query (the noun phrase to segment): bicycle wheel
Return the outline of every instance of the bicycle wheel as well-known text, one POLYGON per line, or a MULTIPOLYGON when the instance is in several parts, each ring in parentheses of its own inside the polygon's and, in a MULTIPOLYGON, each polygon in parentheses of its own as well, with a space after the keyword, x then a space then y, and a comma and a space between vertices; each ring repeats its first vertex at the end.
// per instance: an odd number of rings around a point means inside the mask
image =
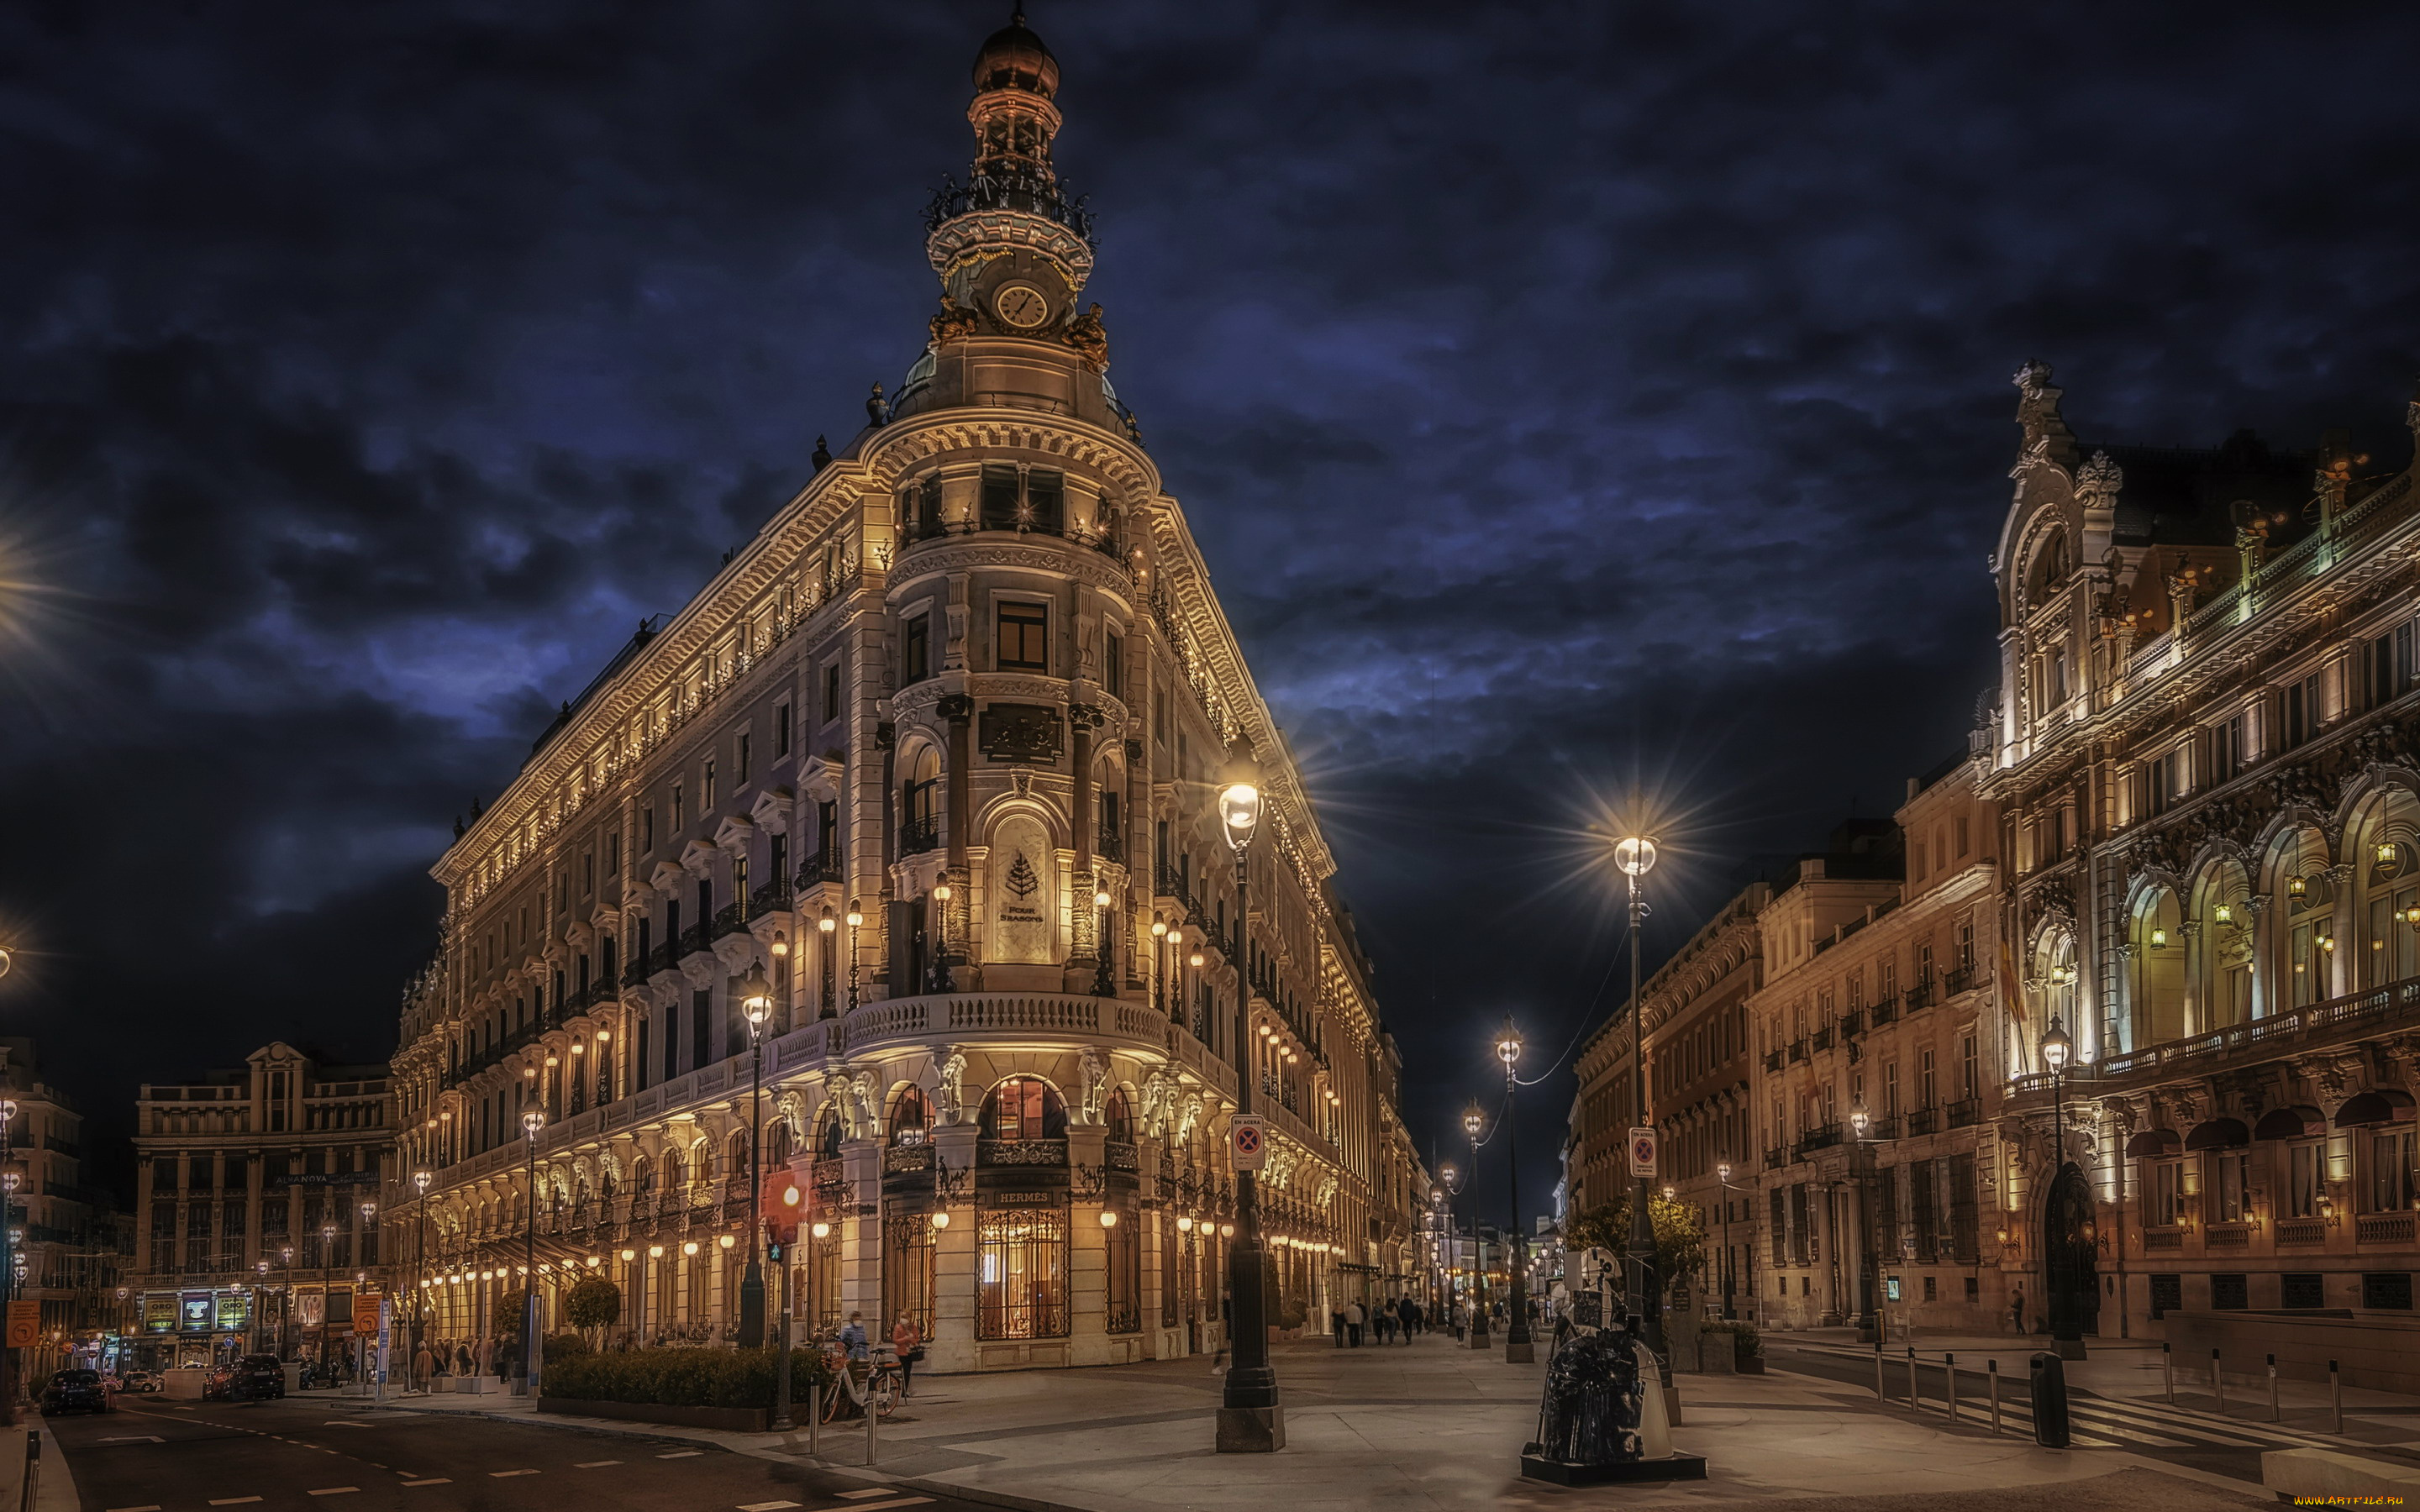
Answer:
POLYGON ((889 1419, 896 1411, 901 1401, 901 1376, 895 1368, 881 1368, 873 1373, 867 1383, 869 1403, 879 1419, 889 1419))

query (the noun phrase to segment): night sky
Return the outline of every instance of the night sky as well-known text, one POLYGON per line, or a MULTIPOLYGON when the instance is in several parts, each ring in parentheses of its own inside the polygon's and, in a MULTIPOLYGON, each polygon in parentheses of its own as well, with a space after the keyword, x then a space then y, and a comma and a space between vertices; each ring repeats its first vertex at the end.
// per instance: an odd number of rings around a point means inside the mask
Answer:
MULTIPOLYGON (((1274 3, 1033 0, 1029 16, 1064 65, 1060 168, 1093 202, 1114 379, 1201 540, 1254 670, 1310 772, 1408 1073, 1408 1112, 1425 1140, 1490 1081, 1488 1032, 1517 1014, 1537 1072, 1620 999, 1613 883, 1587 835, 1637 782, 1666 809, 1652 956, 1683 939, 1754 855, 1797 852, 1959 748, 1994 659, 1987 557, 2008 498, 2018 363, 2051 361, 2084 440, 2212 446, 2240 424, 2295 447, 2346 424, 2390 467, 2409 453, 2400 409, 2420 360, 2420 165, 2408 100, 2420 17, 2408 7, 1274 3)), ((39 1035, 55 1075, 119 1132, 139 1080, 183 1078, 279 1036, 347 1057, 388 1053, 401 982, 430 950, 440 895, 426 874, 458 814, 504 788, 547 719, 647 613, 676 609, 798 486, 819 432, 842 441, 919 353, 935 295, 920 219, 930 186, 969 161, 968 66, 1008 0, 261 5, 27 2, 0 10, 0 937, 22 949, 0 990, 0 1033, 39 1035)), ((1527 1093, 1519 1131, 1527 1205, 1543 1202, 1572 1088, 1567 1066, 1527 1093)))

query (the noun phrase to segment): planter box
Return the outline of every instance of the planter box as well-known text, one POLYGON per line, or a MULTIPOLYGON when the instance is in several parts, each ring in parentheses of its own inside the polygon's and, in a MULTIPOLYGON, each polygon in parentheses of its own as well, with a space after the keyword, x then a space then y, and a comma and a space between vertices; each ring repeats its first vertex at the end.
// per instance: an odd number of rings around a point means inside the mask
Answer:
POLYGON ((538 1412, 740 1432, 765 1432, 768 1414, 765 1409, 661 1405, 553 1397, 541 1395, 537 1402, 538 1412))
POLYGON ((1766 1363, 1761 1353, 1736 1360, 1736 1370, 1738 1374, 1762 1375, 1766 1373, 1766 1363))
POLYGON ((1699 1371, 1708 1374, 1736 1374, 1736 1353, 1731 1335, 1725 1334, 1701 1335, 1699 1371))

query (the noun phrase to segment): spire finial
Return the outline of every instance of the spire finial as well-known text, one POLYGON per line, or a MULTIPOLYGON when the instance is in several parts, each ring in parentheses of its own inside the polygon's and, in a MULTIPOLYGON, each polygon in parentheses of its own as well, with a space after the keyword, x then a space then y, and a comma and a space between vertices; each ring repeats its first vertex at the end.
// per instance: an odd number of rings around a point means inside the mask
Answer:
POLYGON ((1026 25, 1026 19, 1022 0, 1014 0, 1011 25, 1021 26, 1026 25))

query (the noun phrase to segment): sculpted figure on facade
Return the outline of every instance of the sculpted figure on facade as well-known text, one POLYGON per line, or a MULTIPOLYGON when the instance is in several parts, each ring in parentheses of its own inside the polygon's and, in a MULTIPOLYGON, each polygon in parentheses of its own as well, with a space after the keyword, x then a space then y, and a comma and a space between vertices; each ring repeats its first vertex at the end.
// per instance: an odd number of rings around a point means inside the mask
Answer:
POLYGON ((954 1127, 964 1119, 963 1082, 968 1063, 964 1051, 953 1045, 939 1063, 937 1094, 938 1112, 941 1124, 954 1127))

